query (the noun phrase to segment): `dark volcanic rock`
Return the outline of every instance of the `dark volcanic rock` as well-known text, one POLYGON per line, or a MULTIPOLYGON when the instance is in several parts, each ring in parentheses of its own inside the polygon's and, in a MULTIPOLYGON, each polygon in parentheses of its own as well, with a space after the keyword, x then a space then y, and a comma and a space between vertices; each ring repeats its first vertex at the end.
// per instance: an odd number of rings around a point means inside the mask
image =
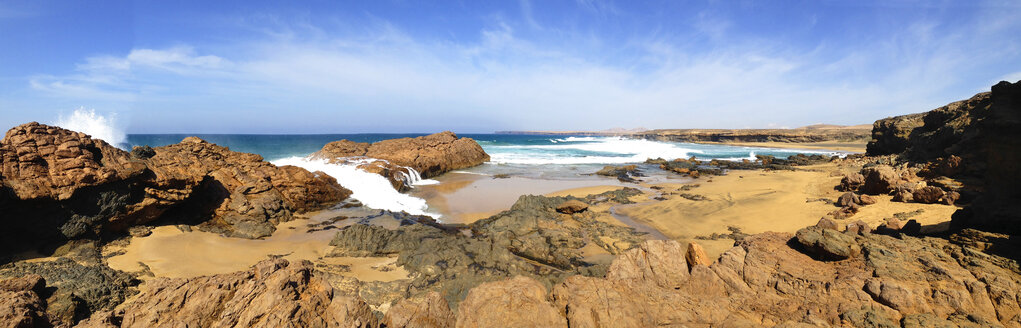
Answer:
POLYGON ((924 113, 918 113, 892 117, 876 121, 873 126, 872 135, 872 140, 866 145, 867 153, 871 155, 879 155, 898 154, 904 151, 910 146, 910 142, 908 138, 912 132, 923 124, 924 113))
MULTIPOLYGON (((377 226, 358 224, 342 228, 331 242, 334 247, 331 256, 377 256, 398 255, 397 264, 414 273, 403 297, 420 297, 429 291, 438 291, 454 308, 468 293, 471 288, 479 284, 520 275, 535 278, 549 286, 570 275, 578 274, 600 276, 605 273, 605 265, 587 262, 580 251, 588 245, 600 248, 611 254, 617 254, 643 241, 642 235, 631 228, 614 225, 595 219, 596 214, 588 211, 568 215, 556 212, 557 206, 571 200, 582 201, 573 197, 522 196, 509 210, 469 225, 473 233, 469 236, 457 230, 424 221, 416 222, 407 221, 397 229, 392 230, 377 226)), ((633 188, 584 197, 584 202, 591 204, 607 202, 626 203, 628 197, 638 194, 633 188)))
POLYGON ((132 276, 120 271, 113 270, 101 263, 83 264, 65 257, 60 257, 55 260, 40 262, 19 262, 0 267, 0 277, 19 277, 37 275, 45 279, 46 285, 49 288, 45 294, 49 317, 53 320, 67 324, 72 324, 87 317, 94 312, 111 310, 130 296, 136 293, 132 288, 140 283, 132 276))
POLYGON ((620 182, 635 183, 640 181, 634 178, 644 176, 638 169, 636 165, 626 165, 622 166, 606 166, 602 169, 596 172, 597 175, 616 177, 620 182))
POLYGON ((423 178, 430 178, 449 171, 478 165, 490 160, 489 156, 472 138, 458 138, 454 133, 448 131, 421 137, 384 140, 371 144, 354 142, 347 140, 335 141, 328 144, 312 156, 331 160, 350 157, 366 157, 385 160, 398 165, 410 167, 419 172, 423 178))

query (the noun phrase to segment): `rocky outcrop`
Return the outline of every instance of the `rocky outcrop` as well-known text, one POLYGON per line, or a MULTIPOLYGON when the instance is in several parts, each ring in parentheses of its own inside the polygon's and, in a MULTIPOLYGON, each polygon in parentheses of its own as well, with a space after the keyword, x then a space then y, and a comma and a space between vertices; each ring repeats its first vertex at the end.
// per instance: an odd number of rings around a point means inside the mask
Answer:
POLYGON ((605 253, 618 254, 639 244, 645 239, 642 234, 629 227, 611 224, 599 219, 600 212, 584 211, 568 214, 557 212, 556 208, 565 202, 576 201, 593 206, 600 204, 610 205, 630 202, 627 198, 640 193, 633 189, 622 189, 580 199, 571 197, 522 196, 509 210, 459 229, 437 224, 425 218, 408 218, 396 229, 366 224, 356 224, 341 229, 331 243, 334 247, 330 256, 397 256, 396 263, 412 273, 410 281, 401 286, 401 298, 416 298, 436 290, 454 309, 473 287, 483 283, 520 275, 535 278, 548 287, 574 274, 601 276, 606 273, 606 264, 592 261, 584 256, 583 249, 600 249, 605 253))
POLYGON ((879 120, 874 123, 871 135, 871 139, 867 145, 866 150, 868 154, 879 155, 899 154, 909 148, 911 144, 909 139, 910 133, 923 124, 924 113, 911 114, 892 117, 879 120))
POLYGON ((849 142, 862 142, 868 140, 869 134, 869 128, 860 126, 842 127, 835 126, 829 127, 808 127, 792 129, 662 129, 631 134, 629 136, 653 140, 684 142, 793 142, 799 143, 832 141, 849 142))
POLYGON ((430 178, 449 171, 479 165, 490 160, 488 155, 472 138, 458 138, 454 133, 448 131, 420 137, 384 140, 374 143, 359 143, 347 140, 342 140, 329 143, 311 157, 331 160, 343 158, 358 157, 365 157, 385 160, 391 163, 412 168, 421 174, 422 178, 430 178))
POLYGON ((82 325, 88 326, 105 321, 120 321, 120 327, 376 327, 380 324, 369 306, 358 298, 337 292, 329 283, 314 274, 312 264, 306 261, 293 263, 280 259, 262 261, 247 271, 188 279, 156 279, 139 295, 119 310, 95 315, 82 325))
POLYGON ((332 205, 348 197, 351 192, 339 186, 335 179, 321 172, 312 173, 304 169, 292 166, 275 166, 265 161, 258 155, 231 151, 225 147, 209 143, 194 137, 190 137, 177 144, 155 148, 155 155, 145 161, 152 174, 146 182, 146 198, 154 200, 156 209, 177 210, 172 215, 195 217, 207 228, 233 236, 251 238, 269 236, 277 223, 292 220, 293 214, 322 208, 332 205))
POLYGON ((606 166, 602 169, 596 172, 595 174, 604 176, 615 177, 621 182, 634 183, 640 182, 641 181, 635 178, 644 176, 636 165, 624 165, 620 166, 606 166))
POLYGON ((206 223, 209 228, 237 236, 254 238, 269 235, 273 230, 273 224, 290 219, 293 214, 325 207, 345 199, 350 193, 327 175, 290 166, 278 167, 264 161, 258 155, 234 152, 190 136, 179 144, 155 148, 140 148, 130 153, 78 132, 30 122, 11 129, 0 143, 0 212, 5 213, 0 219, 0 256, 70 239, 97 239, 112 234, 123 234, 132 226, 161 220, 192 223, 206 223))
POLYGON ((1021 191, 1021 170, 1017 167, 1021 158, 1021 82, 1000 82, 992 87, 991 92, 980 93, 968 99, 952 103, 925 113, 876 121, 873 131, 873 142, 869 145, 868 154, 872 156, 894 154, 918 168, 918 175, 924 177, 928 185, 940 190, 921 186, 908 186, 894 190, 895 199, 903 201, 954 203, 960 198, 968 207, 954 215, 953 226, 957 228, 973 227, 1016 234, 1021 232, 1021 191))
MULTIPOLYGON (((537 295, 515 299, 532 304, 517 304, 517 308, 540 309, 547 304, 554 304, 566 321, 551 317, 535 324, 539 326, 633 327, 666 326, 886 326, 895 327, 922 324, 928 326, 1021 326, 1017 273, 998 265, 995 258, 937 238, 894 237, 870 234, 848 234, 828 229, 811 228, 821 239, 806 240, 779 233, 764 233, 748 237, 708 266, 693 266, 688 274, 683 249, 677 242, 649 242, 627 252, 614 261, 606 278, 573 276, 553 288, 549 299, 537 295), (836 261, 819 261, 803 253, 800 248, 829 242, 832 237, 837 244, 863 250, 836 261)), ((497 300, 516 297, 512 290, 488 297, 497 300)), ((502 310, 505 319, 517 317, 516 309, 502 310)), ((516 279, 515 286, 537 285, 516 279)), ((491 312, 487 316, 502 317, 491 312)))

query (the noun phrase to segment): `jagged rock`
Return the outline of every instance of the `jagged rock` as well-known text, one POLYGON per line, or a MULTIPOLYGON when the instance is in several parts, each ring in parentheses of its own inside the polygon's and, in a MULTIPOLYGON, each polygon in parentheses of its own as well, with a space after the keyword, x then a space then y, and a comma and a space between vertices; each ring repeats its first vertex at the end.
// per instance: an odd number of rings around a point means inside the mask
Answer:
POLYGON ((255 238, 267 236, 273 232, 276 223, 292 220, 293 214, 323 208, 334 204, 350 196, 350 191, 340 187, 335 179, 321 172, 312 172, 293 166, 275 166, 265 161, 258 155, 231 151, 224 147, 209 143, 195 137, 188 137, 180 143, 156 148, 156 155, 146 160, 147 165, 153 174, 146 196, 155 200, 154 208, 169 208, 180 203, 192 203, 180 210, 187 216, 204 217, 212 216, 212 220, 205 222, 208 228, 238 237, 255 238))
POLYGON ((383 319, 383 323, 388 327, 413 327, 430 328, 453 327, 456 323, 457 317, 450 309, 446 300, 438 292, 430 292, 419 298, 410 298, 399 301, 388 310, 383 319))
POLYGON ((937 187, 929 186, 924 187, 916 190, 912 193, 912 199, 916 202, 920 203, 929 204, 938 203, 944 197, 945 193, 943 190, 937 187))
POLYGON ((326 207, 346 198, 350 193, 329 176, 290 166, 277 167, 264 161, 258 155, 233 152, 193 137, 187 138, 179 144, 155 148, 139 148, 133 155, 82 133, 36 123, 29 123, 11 129, 0 143, 0 210, 4 214, 0 221, 0 253, 13 253, 76 239, 98 239, 111 235, 125 234, 130 227, 161 220, 195 223, 205 222, 218 230, 246 237, 261 237, 273 231, 272 223, 289 220, 292 214, 326 207))
POLYGON ((423 178, 434 177, 446 172, 453 170, 475 166, 490 160, 489 156, 472 138, 458 138, 454 133, 448 131, 421 137, 385 140, 370 144, 366 143, 358 143, 346 140, 330 142, 312 156, 318 158, 333 159, 351 157, 366 157, 385 160, 398 165, 410 167, 419 172, 423 178))
POLYGON ((560 213, 568 214, 572 214, 577 213, 584 211, 588 208, 588 204, 586 204, 578 200, 569 200, 562 203, 556 207, 556 211, 560 213))
POLYGON ((796 235, 796 241, 806 249, 809 253, 818 258, 824 260, 843 260, 851 257, 859 253, 860 251, 852 236, 830 229, 825 229, 810 227, 799 230, 796 235))
POLYGON ((867 153, 877 155, 897 154, 902 152, 907 149, 910 145, 908 138, 915 129, 922 126, 924 113, 912 114, 892 117, 876 121, 873 126, 872 135, 872 139, 867 145, 867 153))
POLYGON ((459 308, 457 318, 456 327, 567 327, 567 321, 556 308, 546 300, 547 289, 536 280, 525 277, 519 276, 510 279, 482 284, 471 290, 459 308))
POLYGON ((205 327, 369 327, 379 326, 378 320, 368 305, 356 297, 342 294, 336 291, 325 281, 314 274, 312 264, 306 261, 294 263, 279 259, 261 261, 247 271, 188 279, 159 279, 149 282, 150 287, 124 306, 121 316, 121 327, 177 327, 182 326, 205 327))
POLYGON ((693 242, 689 242, 687 248, 685 255, 686 262, 690 270, 697 265, 702 265, 707 266, 711 264, 711 262, 701 245, 693 242))
POLYGON ((869 205, 874 204, 878 201, 875 198, 866 194, 862 194, 864 195, 859 195, 859 204, 864 206, 865 205, 869 205))
POLYGON ((875 228, 877 229, 873 232, 882 234, 895 235, 898 233, 900 233, 904 225, 901 221, 896 218, 887 218, 884 223, 875 228))
POLYGON ((38 262, 18 262, 0 268, 0 277, 16 277, 37 275, 45 279, 46 285, 54 290, 46 295, 49 316, 55 321, 70 325, 87 317, 94 312, 110 310, 136 292, 132 289, 140 282, 127 273, 114 270, 100 263, 89 263, 83 264, 66 257, 61 257, 55 260, 38 262))
POLYGON ((142 175, 145 165, 130 158, 129 154, 114 147, 101 140, 93 139, 86 134, 32 122, 9 129, 0 144, 0 165, 0 177, 3 177, 3 185, 11 190, 18 199, 44 199, 65 200, 69 199, 82 189, 117 182, 142 175))
POLYGON ((522 196, 509 210, 469 225, 472 234, 468 236, 457 230, 424 220, 405 220, 403 225, 393 230, 378 226, 356 224, 340 229, 332 242, 331 256, 398 256, 396 263, 414 274, 404 297, 418 297, 430 291, 437 291, 455 308, 471 288, 480 284, 517 275, 529 276, 551 285, 573 274, 603 276, 606 271, 606 264, 589 263, 583 258, 581 250, 587 246, 601 248, 611 254, 617 254, 642 242, 642 235, 630 228, 611 224, 595 219, 596 214, 589 211, 566 215, 557 212, 555 207, 571 199, 593 204, 605 202, 629 202, 628 198, 639 193, 634 189, 622 189, 580 199, 571 197, 522 196))

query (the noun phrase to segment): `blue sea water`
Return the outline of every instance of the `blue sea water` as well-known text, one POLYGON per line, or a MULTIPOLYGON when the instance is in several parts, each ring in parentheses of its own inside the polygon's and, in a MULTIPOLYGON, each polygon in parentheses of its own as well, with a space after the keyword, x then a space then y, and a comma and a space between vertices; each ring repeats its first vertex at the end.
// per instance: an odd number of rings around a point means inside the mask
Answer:
MULTIPOLYGON (((595 165, 641 163, 647 159, 660 157, 668 159, 696 157, 700 159, 722 159, 737 160, 746 158, 754 159, 755 155, 770 155, 783 158, 799 153, 835 155, 839 152, 811 150, 796 150, 669 142, 615 137, 598 137, 550 135, 466 134, 458 136, 474 138, 492 158, 491 164, 521 166, 548 165, 595 165)), ((344 139, 360 142, 374 142, 389 139, 420 136, 425 134, 312 134, 308 135, 228 134, 197 134, 199 138, 237 151, 259 154, 269 161, 292 157, 304 157, 320 149, 328 142, 344 139)), ((130 146, 148 145, 154 147, 178 143, 189 134, 128 134, 126 144, 130 146)))

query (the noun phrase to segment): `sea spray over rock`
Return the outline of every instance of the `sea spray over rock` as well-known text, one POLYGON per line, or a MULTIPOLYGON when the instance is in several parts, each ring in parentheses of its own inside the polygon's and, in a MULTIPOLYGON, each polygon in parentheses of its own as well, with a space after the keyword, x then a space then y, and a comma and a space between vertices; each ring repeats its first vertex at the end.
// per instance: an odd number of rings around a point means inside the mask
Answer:
MULTIPOLYGON (((382 176, 357 168, 358 163, 338 164, 332 164, 322 159, 311 159, 300 157, 291 157, 272 161, 273 165, 291 165, 301 167, 311 171, 322 171, 337 179, 340 184, 352 191, 351 197, 358 200, 368 207, 398 212, 402 211, 417 215, 429 215, 437 218, 441 215, 427 212, 428 205, 425 200, 401 193, 394 189, 389 181, 382 176)), ((420 180, 424 181, 434 181, 432 180, 420 180)))
POLYGON ((125 132, 117 126, 114 114, 108 117, 96 113, 95 109, 86 109, 82 107, 77 109, 69 116, 61 115, 55 124, 60 127, 70 130, 86 133, 96 139, 100 139, 112 145, 123 149, 127 149, 127 138, 125 132))

